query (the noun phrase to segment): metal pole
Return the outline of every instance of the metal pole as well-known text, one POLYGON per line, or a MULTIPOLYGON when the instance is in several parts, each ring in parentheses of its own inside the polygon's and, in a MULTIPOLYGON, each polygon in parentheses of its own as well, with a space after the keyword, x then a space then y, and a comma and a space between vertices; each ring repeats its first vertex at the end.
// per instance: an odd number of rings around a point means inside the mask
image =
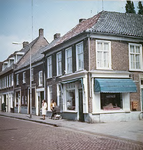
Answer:
MULTIPOLYGON (((29 100, 30 108, 30 118, 32 118, 32 85, 31 72, 31 46, 30 49, 30 102, 29 100)), ((32 19, 31 17, 32 21, 32 42, 33 40, 33 0, 31 0, 31 15, 32 19)))
POLYGON ((30 118, 32 118, 32 87, 31 74, 31 46, 30 49, 30 102, 29 100, 30 104, 30 118))

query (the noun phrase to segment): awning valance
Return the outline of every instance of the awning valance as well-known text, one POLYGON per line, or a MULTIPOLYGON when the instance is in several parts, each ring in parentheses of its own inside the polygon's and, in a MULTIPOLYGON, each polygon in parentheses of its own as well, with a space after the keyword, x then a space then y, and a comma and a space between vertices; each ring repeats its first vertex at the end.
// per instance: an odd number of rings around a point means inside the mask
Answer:
POLYGON ((114 93, 126 93, 133 92, 137 92, 137 89, 135 84, 133 80, 131 79, 109 79, 95 78, 94 81, 94 90, 95 92, 114 93))

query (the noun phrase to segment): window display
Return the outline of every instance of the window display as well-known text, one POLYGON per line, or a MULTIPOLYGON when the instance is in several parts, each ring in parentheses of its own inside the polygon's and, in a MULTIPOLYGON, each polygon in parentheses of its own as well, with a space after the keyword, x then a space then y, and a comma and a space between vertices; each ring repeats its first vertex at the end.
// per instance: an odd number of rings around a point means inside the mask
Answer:
POLYGON ((106 110, 118 110, 122 109, 122 94, 118 93, 101 93, 101 109, 106 110))

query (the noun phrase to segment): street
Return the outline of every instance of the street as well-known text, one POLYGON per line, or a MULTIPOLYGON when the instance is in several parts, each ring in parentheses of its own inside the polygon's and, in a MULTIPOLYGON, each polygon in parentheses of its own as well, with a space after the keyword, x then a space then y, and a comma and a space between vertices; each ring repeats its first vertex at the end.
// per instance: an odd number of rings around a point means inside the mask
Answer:
POLYGON ((132 142, 131 141, 112 138, 101 136, 94 134, 85 133, 83 132, 66 129, 62 127, 55 127, 44 124, 15 119, 14 118, 2 117, 0 115, 0 150, 102 150, 142 150, 143 146, 138 143, 132 142))

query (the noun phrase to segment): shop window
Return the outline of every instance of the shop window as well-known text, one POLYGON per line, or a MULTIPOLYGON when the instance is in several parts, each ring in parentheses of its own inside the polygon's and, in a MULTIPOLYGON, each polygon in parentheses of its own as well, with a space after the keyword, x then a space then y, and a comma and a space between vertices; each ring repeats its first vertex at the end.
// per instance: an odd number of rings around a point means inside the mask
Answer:
POLYGON ((66 92, 66 109, 69 110, 75 110, 75 84, 71 83, 69 84, 67 84, 66 89, 67 87, 66 92))
POLYGON ((101 109, 106 110, 118 110, 122 109, 122 94, 118 93, 101 93, 101 109))

